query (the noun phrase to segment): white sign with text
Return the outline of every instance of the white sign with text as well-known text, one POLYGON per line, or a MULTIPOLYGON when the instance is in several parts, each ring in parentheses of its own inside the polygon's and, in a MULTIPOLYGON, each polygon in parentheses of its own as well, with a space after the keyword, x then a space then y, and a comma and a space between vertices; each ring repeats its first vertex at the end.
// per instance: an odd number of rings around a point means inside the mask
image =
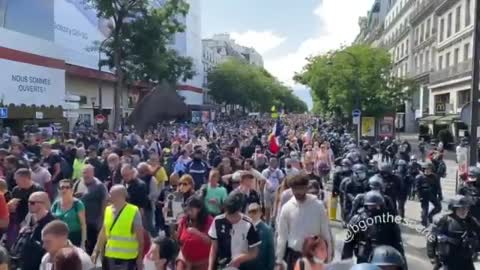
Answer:
POLYGON ((65 90, 65 70, 38 66, 24 63, 0 59, 0 84, 0 97, 5 105, 12 103, 18 105, 22 104, 39 106, 44 105, 48 106, 52 105, 57 106, 62 106, 64 102, 65 90))

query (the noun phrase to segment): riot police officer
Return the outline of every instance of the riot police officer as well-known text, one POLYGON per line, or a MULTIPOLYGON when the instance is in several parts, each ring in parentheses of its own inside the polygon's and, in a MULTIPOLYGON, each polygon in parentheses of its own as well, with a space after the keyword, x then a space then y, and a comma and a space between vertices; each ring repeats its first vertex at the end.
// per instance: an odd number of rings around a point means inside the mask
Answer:
POLYGON ((380 176, 376 175, 368 179, 368 185, 367 185, 364 193, 357 195, 352 204, 352 210, 351 210, 348 218, 349 220, 356 214, 364 207, 364 202, 365 194, 370 191, 377 191, 382 195, 385 202, 385 208, 387 212, 394 216, 397 214, 396 208, 395 204, 389 196, 384 194, 385 186, 384 188, 383 180, 380 176))
POLYGON ((411 184, 410 180, 407 176, 407 165, 408 165, 406 161, 402 159, 398 159, 396 163, 396 168, 394 173, 400 181, 400 188, 397 192, 398 196, 397 197, 398 212, 401 217, 404 218, 405 216, 405 206, 407 198, 409 194, 409 190, 411 189, 411 184))
POLYGON ((407 170, 407 176, 411 185, 409 192, 409 197, 410 199, 414 199, 415 195, 415 187, 414 182, 415 184, 415 179, 420 173, 421 169, 421 165, 418 163, 417 159, 418 158, 414 155, 413 154, 408 165, 407 170))
POLYGON ((402 185, 401 181, 397 175, 393 174, 393 169, 391 165, 387 164, 380 166, 380 176, 382 177, 384 185, 385 185, 385 195, 388 195, 393 201, 396 205, 398 198, 399 200, 399 191, 402 190, 402 185))
POLYGON ((457 269, 468 270, 475 269, 473 261, 473 257, 478 240, 480 229, 478 221, 469 214, 469 199, 462 195, 457 195, 449 202, 449 209, 451 212, 436 218, 427 242, 427 255, 438 270, 442 265, 445 270, 457 269))
POLYGON ((376 160, 372 159, 370 159, 368 165, 368 170, 367 175, 368 173, 368 178, 370 178, 375 175, 379 173, 379 171, 378 162, 376 160))
POLYGON ((383 267, 390 270, 407 270, 407 265, 404 258, 400 252, 394 248, 390 246, 380 246, 376 247, 370 259, 370 263, 375 265, 383 269, 383 267))
POLYGON ((468 171, 468 176, 466 180, 462 186, 459 190, 458 193, 465 196, 469 199, 471 204, 470 208, 470 212, 472 216, 478 220, 480 220, 480 186, 478 181, 480 176, 480 168, 472 166, 468 171))
POLYGON ((431 162, 426 162, 422 164, 423 172, 417 176, 415 181, 416 189, 419 199, 420 199, 422 211, 421 215, 422 225, 426 226, 431 223, 434 215, 440 212, 442 208, 441 203, 443 199, 439 176, 438 178, 433 172, 433 166, 431 162), (429 213, 429 205, 431 203, 435 206, 429 213))
POLYGON ((342 253, 342 260, 352 258, 355 253, 357 259, 357 263, 367 262, 376 247, 383 245, 391 246, 398 250, 403 256, 404 252, 401 235, 400 226, 394 222, 394 216, 388 214, 385 209, 385 202, 383 197, 378 191, 371 191, 365 194, 364 204, 364 208, 357 214, 352 217, 348 227, 349 233, 347 233, 348 238, 345 241, 342 253))
POLYGON ((367 167, 362 164, 355 164, 352 168, 353 173, 352 177, 343 180, 342 185, 342 189, 344 196, 342 208, 343 208, 342 213, 344 213, 343 220, 344 222, 348 223, 350 213, 351 213, 353 202, 357 195, 361 194, 365 192, 365 181, 367 178, 367 167))

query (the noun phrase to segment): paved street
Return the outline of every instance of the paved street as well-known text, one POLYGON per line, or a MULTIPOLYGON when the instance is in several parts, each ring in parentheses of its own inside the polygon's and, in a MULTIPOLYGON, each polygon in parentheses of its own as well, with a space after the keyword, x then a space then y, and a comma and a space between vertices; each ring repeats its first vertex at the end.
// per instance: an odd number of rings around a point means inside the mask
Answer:
MULTIPOLYGON (((421 235, 412 232, 405 229, 402 234, 404 241, 404 246, 406 253, 409 269, 432 269, 432 267, 428 260, 426 256, 425 247, 425 238, 421 235)), ((335 254, 335 261, 339 261, 340 259, 343 246, 343 242, 345 238, 345 229, 342 228, 339 222, 332 222, 333 228, 333 233, 336 241, 335 246, 336 251, 335 254)))

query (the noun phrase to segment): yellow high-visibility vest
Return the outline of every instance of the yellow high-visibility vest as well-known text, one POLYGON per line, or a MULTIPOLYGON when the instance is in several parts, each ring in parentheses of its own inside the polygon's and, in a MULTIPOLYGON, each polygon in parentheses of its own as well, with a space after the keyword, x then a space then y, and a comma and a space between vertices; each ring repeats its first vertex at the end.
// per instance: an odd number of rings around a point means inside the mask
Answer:
POLYGON ((108 206, 105 211, 104 224, 105 232, 107 237, 107 241, 105 249, 105 257, 115 259, 119 259, 128 260, 137 258, 139 245, 135 233, 133 229, 135 216, 139 209, 135 206, 127 203, 121 212, 115 224, 113 224, 115 219, 112 206, 108 206))

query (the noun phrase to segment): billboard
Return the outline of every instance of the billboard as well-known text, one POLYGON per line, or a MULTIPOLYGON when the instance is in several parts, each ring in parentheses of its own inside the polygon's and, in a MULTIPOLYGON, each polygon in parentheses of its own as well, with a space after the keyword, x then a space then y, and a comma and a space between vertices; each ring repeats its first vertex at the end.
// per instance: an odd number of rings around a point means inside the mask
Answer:
POLYGON ((375 135, 375 118, 373 117, 362 117, 361 126, 361 136, 364 137, 374 137, 375 135))
POLYGON ((54 42, 59 46, 63 48, 63 55, 66 62, 72 64, 94 69, 98 69, 98 62, 99 58, 98 49, 93 45, 97 42, 100 43, 109 36, 109 28, 110 20, 106 19, 98 19, 96 10, 86 5, 84 0, 54 0, 55 5, 54 14, 54 42))
POLYGON ((0 83, 2 86, 0 89, 0 97, 5 104, 12 104, 41 105, 49 105, 60 106, 64 104, 65 88, 65 74, 64 70, 34 65, 2 59, 0 59, 0 83))
POLYGON ((0 0, 0 26, 9 30, 22 33, 27 35, 46 40, 53 41, 54 39, 54 0, 0 0))

